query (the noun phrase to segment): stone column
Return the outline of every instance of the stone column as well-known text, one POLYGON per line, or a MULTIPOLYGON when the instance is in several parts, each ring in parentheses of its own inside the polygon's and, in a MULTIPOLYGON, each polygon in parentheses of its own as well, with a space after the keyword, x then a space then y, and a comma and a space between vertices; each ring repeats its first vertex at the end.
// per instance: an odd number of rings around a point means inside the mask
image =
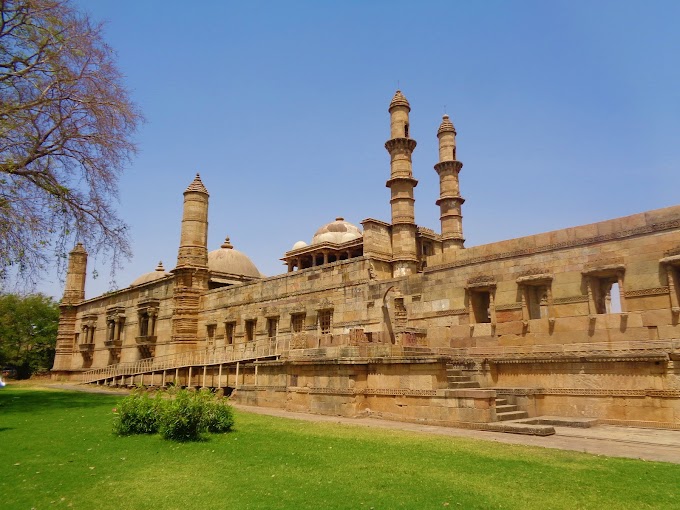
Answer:
POLYGON ((116 341, 120 341, 121 337, 121 333, 120 328, 122 319, 120 317, 116 317, 114 324, 114 338, 112 338, 116 341))
POLYGON ((625 297, 624 284, 624 271, 617 271, 617 279, 620 305, 621 309, 621 313, 627 313, 627 309, 625 297))
POLYGON ((675 287, 674 268, 671 264, 667 264, 666 267, 668 283, 670 295, 671 305, 671 309, 673 313, 680 313, 680 304, 678 301, 678 297, 677 292, 675 287))

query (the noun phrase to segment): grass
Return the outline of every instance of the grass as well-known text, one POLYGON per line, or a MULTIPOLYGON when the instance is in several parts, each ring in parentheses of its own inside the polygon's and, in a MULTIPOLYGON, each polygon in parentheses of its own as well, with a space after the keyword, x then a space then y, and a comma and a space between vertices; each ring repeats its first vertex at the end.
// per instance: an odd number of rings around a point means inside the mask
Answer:
POLYGON ((210 436, 205 442, 173 443, 156 436, 115 437, 111 432, 113 408, 122 397, 116 396, 8 386, 0 391, 0 507, 10 509, 78 508, 83 509, 294 509, 427 509, 456 508, 557 509, 680 508, 680 465, 593 456, 586 454, 404 432, 387 431, 335 424, 297 421, 237 412, 235 432, 210 436))

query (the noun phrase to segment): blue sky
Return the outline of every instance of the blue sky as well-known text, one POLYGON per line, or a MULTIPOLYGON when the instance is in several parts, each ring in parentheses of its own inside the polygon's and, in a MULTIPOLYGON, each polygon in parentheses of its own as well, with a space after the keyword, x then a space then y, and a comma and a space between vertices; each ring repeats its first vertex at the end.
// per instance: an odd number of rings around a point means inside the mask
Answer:
MULTIPOLYGON (((163 260, 167 270, 175 266, 181 217, 182 193, 198 171, 210 193, 209 249, 217 249, 226 235, 269 276, 285 271, 279 259, 298 240, 309 242, 316 229, 339 215, 356 224, 368 217, 389 221, 389 157, 383 146, 389 135, 388 103, 399 86, 411 103, 411 135, 419 142, 413 157, 418 225, 439 230, 436 132, 443 113, 448 113, 457 128, 458 157, 465 164, 460 177, 467 247, 626 215, 680 203, 680 2, 566 1, 403 2, 399 1, 277 2, 78 0, 94 19, 106 21, 106 39, 116 50, 128 86, 148 120, 136 137, 141 151, 120 180, 120 215, 130 224, 134 257, 115 277, 119 289, 163 260)), ((89 273, 96 269, 100 278, 87 280, 88 298, 110 289, 107 261, 90 259, 89 273)), ((39 290, 59 296, 62 287, 55 273, 39 290)))

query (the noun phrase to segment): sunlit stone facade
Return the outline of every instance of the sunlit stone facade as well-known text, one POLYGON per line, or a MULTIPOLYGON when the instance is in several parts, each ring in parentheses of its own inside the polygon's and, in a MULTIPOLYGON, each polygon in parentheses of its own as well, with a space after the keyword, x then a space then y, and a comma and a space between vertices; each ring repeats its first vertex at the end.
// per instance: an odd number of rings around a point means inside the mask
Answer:
POLYGON ((309 244, 299 241, 282 257, 288 272, 264 278, 249 260, 226 240, 219 253, 207 251, 208 192, 198 175, 186 190, 177 266, 166 274, 162 266, 125 289, 88 299, 83 296, 87 255, 81 245, 71 253, 53 375, 107 384, 208 386, 229 393, 239 402, 310 412, 350 416, 371 415, 394 419, 489 429, 516 419, 549 416, 596 419, 608 423, 680 428, 680 260, 680 205, 617 219, 474 247, 464 247, 462 205, 458 176, 463 166, 456 156, 456 129, 445 115, 438 130, 439 160, 433 172, 420 179, 439 178, 440 233, 415 224, 414 176, 410 157, 417 144, 409 135, 409 102, 397 91, 389 107, 391 136, 385 145, 391 163, 387 183, 391 208, 390 222, 367 218, 359 229, 340 218, 320 228, 309 244))

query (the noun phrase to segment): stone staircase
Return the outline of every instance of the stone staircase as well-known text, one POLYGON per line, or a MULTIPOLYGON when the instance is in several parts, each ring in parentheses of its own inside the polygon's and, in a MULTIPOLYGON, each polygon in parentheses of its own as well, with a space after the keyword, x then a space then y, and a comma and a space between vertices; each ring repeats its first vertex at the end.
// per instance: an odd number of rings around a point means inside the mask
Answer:
POLYGON ((451 389, 478 388, 480 388, 480 384, 477 382, 472 380, 469 376, 463 375, 462 370, 447 362, 446 370, 447 368, 447 374, 448 388, 451 389))
MULTIPOLYGON (((496 410, 496 416, 498 421, 505 421, 523 419, 528 418, 528 414, 525 410, 520 410, 517 405, 512 404, 505 398, 495 398, 496 410)), ((462 370, 456 367, 452 364, 448 363, 446 367, 447 373, 448 389, 480 388, 479 382, 473 381, 471 377, 463 374, 462 370)))
POLYGON ((528 413, 525 411, 519 409, 517 405, 510 404, 506 398, 496 398, 496 415, 498 421, 504 421, 513 420, 524 419, 528 418, 528 413))

